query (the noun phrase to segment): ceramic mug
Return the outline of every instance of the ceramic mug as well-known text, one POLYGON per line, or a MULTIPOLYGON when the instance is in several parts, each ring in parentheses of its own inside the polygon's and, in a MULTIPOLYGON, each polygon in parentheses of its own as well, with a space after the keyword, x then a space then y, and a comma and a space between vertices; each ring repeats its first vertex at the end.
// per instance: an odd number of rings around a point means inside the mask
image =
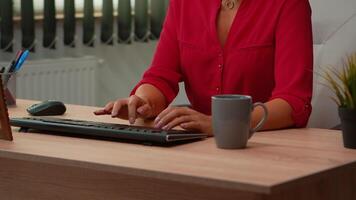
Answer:
POLYGON ((267 119, 268 115, 268 111, 265 105, 259 102, 255 103, 252 102, 252 98, 250 96, 242 95, 217 95, 212 97, 212 121, 213 133, 215 138, 216 144, 218 148, 229 149, 241 149, 246 147, 248 139, 252 137, 252 135, 261 128, 262 128, 267 119), (251 128, 251 114, 255 107, 260 106, 264 109, 264 116, 255 128, 251 128))

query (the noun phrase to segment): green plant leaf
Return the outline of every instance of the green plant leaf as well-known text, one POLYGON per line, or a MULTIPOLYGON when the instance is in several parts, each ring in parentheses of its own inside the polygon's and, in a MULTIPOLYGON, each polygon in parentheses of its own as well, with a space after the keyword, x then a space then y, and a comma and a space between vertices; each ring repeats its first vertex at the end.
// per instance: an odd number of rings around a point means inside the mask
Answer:
POLYGON ((339 106, 337 107, 342 107, 342 106, 338 100, 337 98, 333 97, 328 97, 330 98, 339 106))
POLYGON ((325 75, 326 80, 328 81, 332 89, 336 95, 341 106, 347 105, 346 101, 345 103, 345 98, 342 93, 342 89, 339 85, 332 77, 329 72, 326 72, 325 75))
POLYGON ((353 109, 356 109, 356 53, 346 57, 343 61, 342 68, 341 70, 337 70, 331 66, 324 71, 324 75, 321 75, 322 78, 328 82, 327 86, 336 96, 330 98, 337 103, 337 105, 353 109))
POLYGON ((350 76, 349 85, 351 96, 353 97, 352 101, 353 99, 354 106, 356 106, 356 54, 354 55, 349 57, 348 64, 350 72, 350 76))

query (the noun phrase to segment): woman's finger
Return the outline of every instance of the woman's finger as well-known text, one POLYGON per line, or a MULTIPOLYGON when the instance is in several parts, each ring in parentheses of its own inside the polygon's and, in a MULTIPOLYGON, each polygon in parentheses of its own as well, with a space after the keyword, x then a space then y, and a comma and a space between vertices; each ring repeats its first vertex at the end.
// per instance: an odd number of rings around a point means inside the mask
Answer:
POLYGON ((164 130, 169 130, 183 123, 185 123, 189 122, 193 120, 193 117, 190 115, 185 115, 178 117, 174 119, 162 128, 164 130))
POLYGON ((128 100, 118 100, 114 103, 113 108, 111 114, 112 117, 118 117, 120 111, 122 107, 127 101, 128 100))
POLYGON ((155 119, 154 121, 154 125, 156 126, 160 120, 174 109, 174 107, 170 106, 169 106, 160 113, 158 115, 155 119))
POLYGON ((144 101, 140 98, 135 95, 133 95, 129 97, 127 105, 128 107, 128 117, 130 124, 134 124, 136 120, 137 116, 137 107, 138 107, 143 104, 144 104, 144 101))
POLYGON ((114 103, 115 102, 110 102, 106 104, 104 108, 93 112, 95 113, 93 114, 100 115, 111 114, 111 111, 113 107, 114 103))
POLYGON ((159 121, 155 124, 155 128, 161 128, 165 126, 170 122, 176 118, 181 116, 184 115, 189 115, 189 113, 191 113, 189 108, 181 107, 176 107, 172 109, 167 113, 167 114, 161 117, 159 121))
POLYGON ((142 106, 138 107, 137 112, 140 116, 140 117, 147 118, 151 116, 152 116, 152 109, 150 105, 149 104, 145 104, 142 106))
POLYGON ((105 111, 109 113, 111 113, 113 106, 115 102, 109 102, 109 104, 108 102, 104 108, 105 111))
POLYGON ((200 123, 197 121, 189 121, 191 122, 187 122, 180 124, 180 127, 184 128, 182 129, 191 130, 199 130, 200 132, 201 126, 200 128, 200 123))
POLYGON ((103 109, 99 110, 94 111, 94 114, 97 115, 104 115, 109 114, 103 109))

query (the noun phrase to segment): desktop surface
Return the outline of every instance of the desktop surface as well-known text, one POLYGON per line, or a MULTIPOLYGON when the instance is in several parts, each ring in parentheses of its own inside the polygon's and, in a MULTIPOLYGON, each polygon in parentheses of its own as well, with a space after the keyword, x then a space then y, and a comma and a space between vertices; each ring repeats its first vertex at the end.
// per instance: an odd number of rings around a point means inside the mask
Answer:
MULTIPOLYGON (((26 134, 18 133, 18 128, 13 128, 14 142, 0 141, 0 158, 28 161, 35 161, 41 163, 82 168, 113 173, 147 177, 155 179, 166 180, 182 183, 221 188, 232 190, 250 192, 258 194, 275 194, 287 188, 311 183, 320 179, 346 166, 356 170, 356 151, 343 148, 341 133, 334 130, 312 129, 294 129, 275 131, 259 132, 249 141, 247 150, 223 150, 216 147, 213 138, 169 148, 103 141, 30 133, 26 134)), ((70 105, 64 118, 70 118, 86 120, 97 119, 90 114, 97 108, 91 107, 70 105)), ((10 117, 26 117, 25 108, 34 103, 33 101, 19 100, 17 108, 9 108, 10 117)), ((123 120, 113 119, 109 116, 100 116, 97 121, 128 123, 123 120)), ((137 125, 148 125, 152 122, 138 121, 137 125)))

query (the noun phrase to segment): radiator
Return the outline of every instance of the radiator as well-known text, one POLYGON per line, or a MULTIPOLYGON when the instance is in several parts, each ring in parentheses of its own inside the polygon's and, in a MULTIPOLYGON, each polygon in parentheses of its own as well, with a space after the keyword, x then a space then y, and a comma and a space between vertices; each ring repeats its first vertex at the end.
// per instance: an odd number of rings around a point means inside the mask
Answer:
POLYGON ((98 68, 101 62, 96 57, 82 57, 80 58, 70 58, 50 59, 26 62, 26 63, 16 77, 16 94, 17 98, 39 100, 57 100, 72 104, 89 105, 96 105, 97 87, 96 85, 97 73, 98 68))

